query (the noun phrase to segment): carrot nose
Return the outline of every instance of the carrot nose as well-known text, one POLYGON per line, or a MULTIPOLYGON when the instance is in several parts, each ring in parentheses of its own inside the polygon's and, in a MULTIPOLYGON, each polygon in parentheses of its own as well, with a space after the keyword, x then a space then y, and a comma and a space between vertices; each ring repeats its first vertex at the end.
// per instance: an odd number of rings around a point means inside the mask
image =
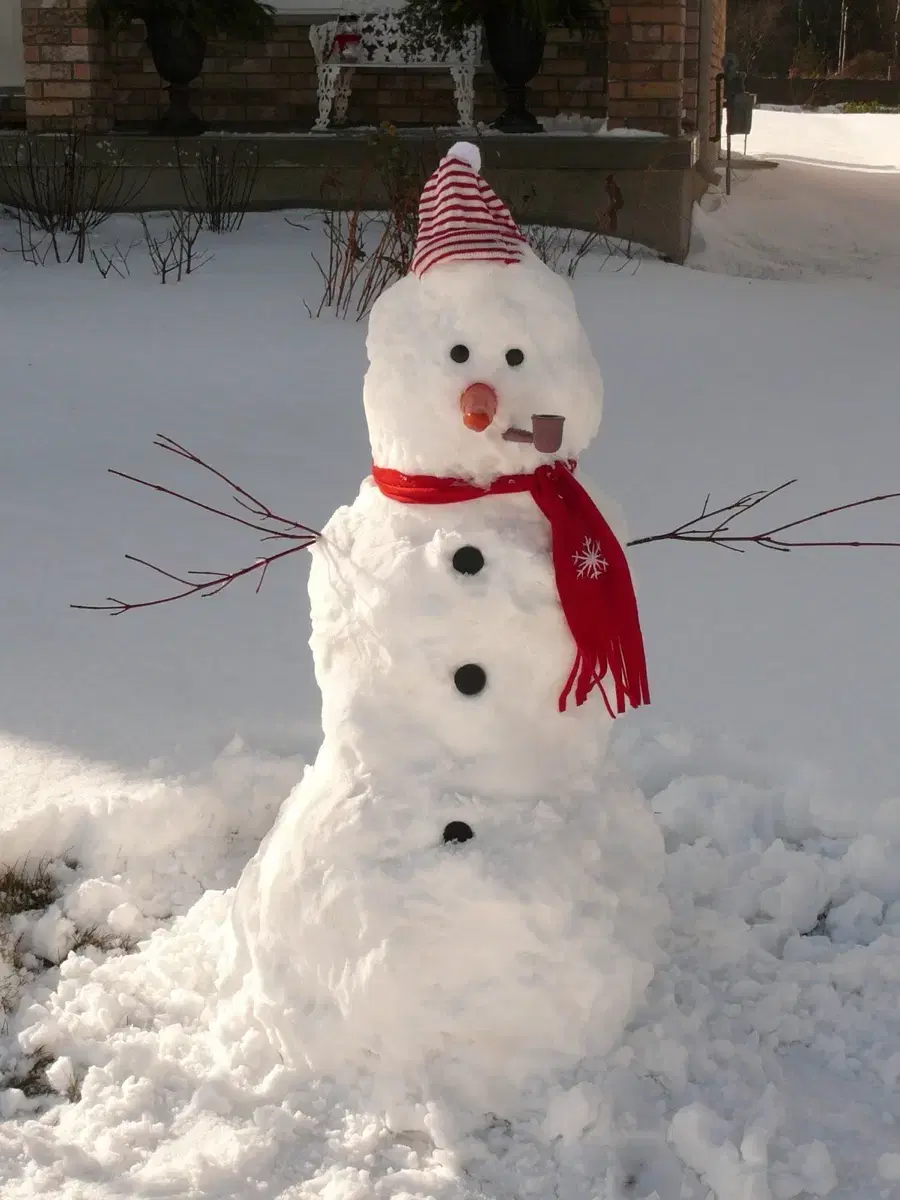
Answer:
POLYGON ((494 389, 488 384, 477 382, 467 387, 460 397, 460 407, 464 424, 468 429, 478 432, 484 432, 492 422, 496 414, 498 403, 497 395, 494 389))

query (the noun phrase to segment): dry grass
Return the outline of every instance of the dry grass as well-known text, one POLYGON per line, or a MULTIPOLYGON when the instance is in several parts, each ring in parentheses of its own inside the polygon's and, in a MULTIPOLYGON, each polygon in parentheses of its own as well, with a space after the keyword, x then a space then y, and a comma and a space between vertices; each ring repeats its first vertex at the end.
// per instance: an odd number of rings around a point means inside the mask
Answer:
POLYGON ((16 1072, 5 1081, 5 1087, 18 1089, 30 1098, 55 1094, 46 1076, 46 1070, 55 1060, 55 1056, 44 1047, 39 1047, 36 1051, 23 1060, 16 1072))
POLYGON ((8 918, 17 914, 47 908, 60 897, 59 885, 51 869, 52 859, 42 858, 32 866, 27 860, 0 868, 0 919, 8 918))

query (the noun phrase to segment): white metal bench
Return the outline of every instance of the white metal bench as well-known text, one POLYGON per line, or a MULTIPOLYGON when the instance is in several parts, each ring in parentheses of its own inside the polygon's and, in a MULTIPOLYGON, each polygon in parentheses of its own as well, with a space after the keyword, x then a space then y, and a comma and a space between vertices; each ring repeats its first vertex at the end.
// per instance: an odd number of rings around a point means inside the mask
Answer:
POLYGON ((389 9, 363 14, 353 26, 353 33, 359 36, 351 48, 356 57, 343 57, 341 49, 344 21, 334 20, 310 26, 310 38, 317 66, 318 100, 318 118, 313 128, 318 131, 328 129, 333 109, 336 120, 343 121, 346 117, 354 75, 357 70, 394 68, 418 70, 441 69, 449 71, 452 78, 460 128, 474 128, 475 74, 481 59, 482 33, 480 24, 468 30, 461 45, 456 47, 444 42, 432 42, 413 54, 406 44, 397 12, 389 9))

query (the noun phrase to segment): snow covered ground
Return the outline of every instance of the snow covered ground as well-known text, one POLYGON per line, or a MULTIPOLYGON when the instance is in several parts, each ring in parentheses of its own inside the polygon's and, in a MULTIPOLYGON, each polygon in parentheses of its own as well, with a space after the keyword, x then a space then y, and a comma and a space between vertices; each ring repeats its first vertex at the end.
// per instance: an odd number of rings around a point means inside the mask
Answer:
POLYGON ((779 111, 757 110, 746 146, 746 158, 778 162, 774 171, 744 162, 744 137, 733 139, 735 185, 726 209, 716 195, 706 196, 696 217, 691 260, 695 267, 768 279, 816 279, 842 276, 867 279, 895 288, 900 280, 900 240, 897 235, 897 215, 900 210, 900 114, 809 113, 798 110, 779 111))
MULTIPOLYGON (((776 1200, 825 1194, 844 1200, 900 1197, 900 1017, 900 763, 898 705, 900 553, 864 549, 729 555, 707 546, 652 545, 632 551, 650 660, 654 708, 620 723, 616 751, 651 799, 666 836, 672 926, 648 1001, 612 1061, 584 1065, 542 1127, 498 1128, 460 1144, 436 1126, 432 1139, 402 1144, 351 1094, 288 1072, 249 1039, 223 1052, 212 1033, 217 951, 230 888, 317 746, 318 698, 308 656, 305 568, 299 555, 275 569, 258 597, 249 588, 113 619, 69 610, 69 603, 155 595, 156 580, 122 559, 129 551, 175 569, 227 567, 255 554, 255 545, 215 520, 104 474, 109 465, 185 487, 195 479, 149 446, 158 431, 185 441, 280 509, 316 527, 353 494, 369 463, 359 395, 365 362, 362 327, 305 315, 318 293, 309 255, 320 239, 271 215, 249 218, 240 234, 209 241, 216 258, 185 283, 160 287, 136 250, 130 279, 101 279, 92 265, 33 268, 6 254, 0 264, 3 436, 0 446, 0 613, 0 864, 51 855, 60 898, 46 910, 13 919, 20 975, 0 964, 0 997, 24 987, 0 1041, 0 1084, 14 1082, 43 1048, 59 1102, 0 1089, 0 1194, 4 1199, 105 1200, 122 1197, 536 1198, 776 1200), (79 932, 96 927, 109 938, 139 940, 135 955, 89 947, 64 958, 79 932)), ((773 521, 897 487, 900 267, 895 225, 900 205, 900 118, 759 112, 748 153, 784 160, 771 172, 739 167, 731 199, 707 198, 689 267, 584 263, 574 287, 605 375, 607 416, 587 468, 624 506, 635 537, 695 516, 708 491, 720 501, 797 476, 800 482, 773 506, 773 521)), ((898 538, 900 505, 835 519, 833 535, 898 538)), ((132 222, 116 221, 103 237, 133 240, 132 222)))

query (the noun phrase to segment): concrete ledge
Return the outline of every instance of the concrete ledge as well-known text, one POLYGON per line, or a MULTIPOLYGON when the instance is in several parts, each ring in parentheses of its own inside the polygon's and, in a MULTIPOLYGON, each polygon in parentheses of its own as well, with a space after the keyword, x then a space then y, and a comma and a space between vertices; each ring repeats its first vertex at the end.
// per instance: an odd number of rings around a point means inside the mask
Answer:
MULTIPOLYGON (((680 263, 689 249, 694 167, 698 157, 695 137, 540 135, 507 136, 490 134, 472 138, 482 149, 484 175, 521 220, 591 230, 608 207, 607 185, 611 175, 625 201, 618 215, 617 235, 650 247, 680 263)), ((192 190, 200 190, 195 162, 205 146, 258 147, 261 167, 250 206, 256 211, 293 207, 345 206, 360 196, 365 207, 380 208, 385 200, 384 186, 374 165, 374 129, 325 134, 241 136, 215 135, 180 140, 120 134, 87 137, 88 160, 99 167, 121 162, 126 176, 124 194, 140 189, 127 206, 132 210, 177 207, 185 201, 178 156, 192 190)), ((417 129, 397 133, 397 143, 410 152, 411 169, 424 178, 460 133, 417 129)), ((14 135, 0 133, 0 154, 8 164, 14 135)), ((36 138, 36 145, 48 144, 52 134, 36 138)))

